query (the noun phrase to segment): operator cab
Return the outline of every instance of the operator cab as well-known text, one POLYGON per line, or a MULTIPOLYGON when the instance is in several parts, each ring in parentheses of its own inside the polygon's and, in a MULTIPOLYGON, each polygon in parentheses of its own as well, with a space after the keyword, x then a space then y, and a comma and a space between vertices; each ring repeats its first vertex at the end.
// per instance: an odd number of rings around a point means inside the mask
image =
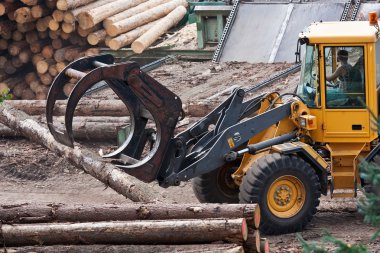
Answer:
POLYGON ((300 34, 299 42, 302 46, 303 56, 300 81, 296 93, 309 108, 312 115, 316 116, 318 123, 318 130, 310 133, 317 142, 370 142, 377 138, 377 131, 372 129, 370 125, 371 113, 378 115, 378 101, 377 89, 380 79, 380 43, 378 39, 378 28, 367 21, 355 21, 353 22, 319 22, 311 24, 305 32, 300 34))

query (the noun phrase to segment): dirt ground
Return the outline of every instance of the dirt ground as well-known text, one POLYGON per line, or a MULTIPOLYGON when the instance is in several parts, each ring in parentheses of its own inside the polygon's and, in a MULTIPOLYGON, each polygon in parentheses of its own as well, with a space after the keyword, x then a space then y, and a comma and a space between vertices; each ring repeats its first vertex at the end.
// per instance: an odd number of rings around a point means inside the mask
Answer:
MULTIPOLYGON (((64 159, 56 156, 42 147, 23 139, 0 139, 0 206, 27 203, 66 203, 81 204, 104 203, 121 204, 129 201, 90 176, 75 168, 64 159)), ((198 63, 182 62, 172 62, 152 71, 151 75, 179 95, 184 103, 192 101, 209 101, 208 98, 234 85, 249 87, 269 77, 278 71, 290 66, 289 64, 267 64, 225 63, 217 65, 208 62, 198 63)), ((380 240, 371 243, 370 238, 376 229, 363 223, 363 218, 357 211, 356 199, 331 199, 327 197, 322 197, 319 211, 311 223, 301 235, 308 241, 320 241, 326 230, 338 238, 350 243, 361 243, 366 245, 374 252, 380 252, 380 240)), ((191 182, 184 182, 180 186, 167 189, 160 188, 156 183, 148 185, 155 189, 163 202, 178 203, 198 203, 191 189, 191 182)), ((295 234, 277 236, 269 236, 271 252, 301 252, 300 245, 295 234)), ((298 80, 298 73, 259 90, 255 94, 276 91, 281 93, 293 91, 298 80)), ((108 91, 93 97, 97 98, 113 97, 108 91)), ((228 94, 215 99, 221 101, 226 98, 228 94)))

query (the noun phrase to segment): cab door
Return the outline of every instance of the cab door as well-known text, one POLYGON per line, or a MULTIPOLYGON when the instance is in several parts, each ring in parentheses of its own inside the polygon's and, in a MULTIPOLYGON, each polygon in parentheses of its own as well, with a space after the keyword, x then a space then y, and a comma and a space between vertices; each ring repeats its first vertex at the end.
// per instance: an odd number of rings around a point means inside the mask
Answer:
POLYGON ((322 106, 324 107, 323 126, 324 140, 332 142, 341 142, 354 141, 361 142, 370 137, 370 114, 367 109, 368 99, 368 84, 366 76, 365 65, 367 61, 367 47, 364 43, 363 45, 346 45, 342 46, 330 45, 326 45, 322 46, 321 69, 324 79, 321 86, 324 91, 322 94, 322 106))

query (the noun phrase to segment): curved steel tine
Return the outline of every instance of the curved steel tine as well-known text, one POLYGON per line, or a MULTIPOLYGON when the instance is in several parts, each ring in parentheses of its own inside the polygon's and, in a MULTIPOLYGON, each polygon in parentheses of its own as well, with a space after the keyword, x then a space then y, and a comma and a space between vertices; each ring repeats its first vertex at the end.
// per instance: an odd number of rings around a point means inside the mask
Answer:
POLYGON ((112 55, 106 54, 108 55, 101 55, 97 56, 85 57, 79 59, 71 63, 67 66, 57 76, 54 80, 50 88, 47 99, 46 108, 46 117, 48 126, 51 133, 55 139, 59 142, 68 146, 73 147, 73 144, 68 135, 64 132, 57 130, 54 126, 53 121, 53 117, 54 107, 57 100, 62 100, 68 97, 64 95, 63 90, 64 85, 68 82, 70 78, 66 74, 67 69, 73 69, 81 71, 94 68, 93 63, 95 61, 97 61, 108 64, 111 64, 115 61, 112 55))
POLYGON ((72 144, 74 141, 72 125, 75 109, 81 98, 83 97, 87 90, 100 81, 104 80, 115 92, 123 101, 130 113, 131 125, 131 131, 128 137, 118 149, 108 154, 103 155, 104 158, 118 158, 121 153, 125 154, 131 157, 138 159, 140 155, 138 150, 135 146, 133 147, 127 144, 132 143, 137 144, 145 129, 146 121, 141 119, 140 114, 140 110, 142 106, 138 99, 126 84, 120 80, 105 80, 104 78, 102 68, 98 68, 90 72, 77 83, 70 95, 67 106, 65 117, 66 132, 72 144), (124 98, 128 94, 128 99, 124 98), (124 97, 119 94, 123 93, 124 97))

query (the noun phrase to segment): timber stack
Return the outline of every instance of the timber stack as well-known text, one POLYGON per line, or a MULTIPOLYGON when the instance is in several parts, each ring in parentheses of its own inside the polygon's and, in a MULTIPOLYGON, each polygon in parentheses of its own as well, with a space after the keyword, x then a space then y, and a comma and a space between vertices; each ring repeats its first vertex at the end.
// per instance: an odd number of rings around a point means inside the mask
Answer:
POLYGON ((70 205, 50 205, 44 206, 22 205, 4 206, 0 207, 0 215, 2 236, 0 240, 2 244, 20 251, 46 252, 69 251, 80 251, 89 252, 111 244, 118 245, 120 252, 126 252, 127 248, 131 252, 169 252, 173 251, 194 252, 269 252, 268 241, 259 235, 258 228, 260 221, 260 212, 257 204, 167 204, 163 205, 135 203, 121 206, 109 205, 98 206, 70 205))
MULTIPOLYGON (((135 53, 141 53, 181 20, 186 14, 187 0, 48 0, 44 1, 36 0, 1 0, 0 5, 0 92, 10 90, 13 95, 14 99, 37 100, 46 99, 48 90, 55 76, 70 62, 80 57, 99 53, 98 47, 107 46, 115 51, 130 44, 135 53)), ((77 80, 73 79, 65 87, 64 92, 68 95, 73 88, 77 80)))

